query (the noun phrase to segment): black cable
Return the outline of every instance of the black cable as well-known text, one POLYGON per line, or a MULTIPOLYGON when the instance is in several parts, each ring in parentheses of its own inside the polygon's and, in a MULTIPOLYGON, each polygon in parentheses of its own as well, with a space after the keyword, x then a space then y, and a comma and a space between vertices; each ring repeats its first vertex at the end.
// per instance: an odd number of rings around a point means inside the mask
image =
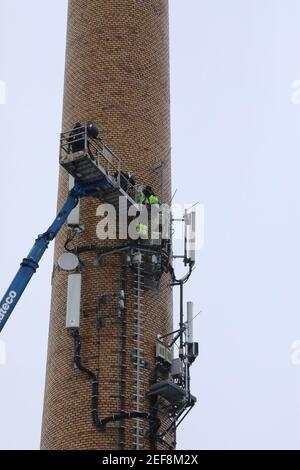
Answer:
POLYGON ((142 419, 149 420, 150 423, 149 438, 153 438, 157 433, 161 425, 161 422, 159 418, 151 413, 133 411, 131 412, 126 412, 120 411, 113 415, 100 419, 99 418, 98 410, 99 400, 99 385, 96 374, 82 364, 81 351, 81 344, 79 332, 80 331, 76 330, 73 332, 74 346, 74 362, 77 368, 88 376, 92 382, 92 396, 91 405, 92 419, 93 423, 99 430, 104 431, 106 430, 106 425, 111 422, 128 419, 142 419))
POLYGON ((170 262, 168 268, 172 278, 172 284, 174 285, 178 285, 187 283, 193 271, 193 265, 191 264, 189 264, 189 270, 187 274, 181 279, 177 279, 175 273, 175 271, 172 265, 171 266, 170 262))
MULTIPOLYGON (((94 244, 77 246, 76 248, 70 248, 69 244, 73 241, 77 234, 77 232, 73 232, 67 239, 64 245, 65 250, 71 253, 78 254, 78 255, 85 252, 96 252, 97 256, 100 258, 111 253, 117 252, 121 250, 130 250, 136 247, 131 244, 120 245, 113 247, 104 247, 100 245, 92 245, 94 244)), ((168 273, 170 269, 169 259, 169 255, 166 251, 161 249, 161 247, 152 246, 148 248, 146 247, 138 247, 140 251, 146 254, 155 254, 159 253, 161 256, 161 265, 159 271, 156 272, 158 282, 161 278, 163 273, 164 272, 168 273)), ((175 276, 171 277, 174 283, 176 279, 175 276)), ((132 269, 136 269, 133 266, 132 269)))

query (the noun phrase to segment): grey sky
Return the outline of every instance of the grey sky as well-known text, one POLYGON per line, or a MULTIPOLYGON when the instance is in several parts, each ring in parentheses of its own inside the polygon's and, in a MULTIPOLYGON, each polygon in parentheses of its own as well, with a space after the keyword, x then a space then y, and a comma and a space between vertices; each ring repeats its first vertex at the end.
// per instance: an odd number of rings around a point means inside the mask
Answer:
MULTIPOLYGON (((290 359, 292 341, 300 339, 299 260, 299 209, 299 142, 300 106, 291 104, 292 82, 300 77, 300 0, 170 0, 171 19, 173 180, 178 192, 175 202, 186 203, 199 201, 205 205, 205 245, 198 258, 198 267, 186 291, 186 297, 195 301, 198 310, 204 310, 195 327, 201 346, 201 354, 193 370, 193 391, 198 397, 198 404, 178 433, 179 449, 253 449, 300 448, 300 367, 293 366, 290 359)), ((0 0, 0 78, 7 84, 7 105, 0 105, 1 198, 0 292, 4 292, 37 235, 47 227, 55 214, 58 166, 57 161, 62 104, 66 11, 66 0, 39 1, 0 0)), ((0 339, 6 342, 7 366, 0 366, 0 432, 2 449, 30 449, 39 447, 49 313, 52 254, 51 248, 0 339)))

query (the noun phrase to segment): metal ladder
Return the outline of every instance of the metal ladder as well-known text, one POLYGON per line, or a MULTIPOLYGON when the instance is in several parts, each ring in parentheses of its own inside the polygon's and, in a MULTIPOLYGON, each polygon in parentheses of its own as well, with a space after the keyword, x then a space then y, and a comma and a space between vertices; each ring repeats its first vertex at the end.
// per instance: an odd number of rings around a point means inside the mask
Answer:
MULTIPOLYGON (((135 411, 139 412, 142 411, 145 394, 143 381, 144 363, 144 337, 143 314, 143 304, 142 304, 144 288, 144 278, 142 256, 138 262, 134 276, 134 303, 135 301, 134 310, 134 339, 133 362, 134 366, 133 381, 133 401, 135 405, 135 411)), ((145 430, 143 421, 139 419, 136 419, 133 429, 133 445, 136 450, 142 449, 141 448, 145 430)))

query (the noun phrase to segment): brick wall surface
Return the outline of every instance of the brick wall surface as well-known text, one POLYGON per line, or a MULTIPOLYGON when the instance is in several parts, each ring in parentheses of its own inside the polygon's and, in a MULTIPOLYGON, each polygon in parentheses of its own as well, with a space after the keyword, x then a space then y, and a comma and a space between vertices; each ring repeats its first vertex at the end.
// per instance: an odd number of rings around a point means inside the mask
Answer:
MULTIPOLYGON (((169 63, 168 0, 69 0, 69 6, 63 120, 63 130, 68 130, 77 121, 94 120, 101 129, 102 137, 135 174, 137 180, 150 184, 159 192, 161 178, 150 169, 155 163, 164 162, 164 200, 169 202, 171 193, 169 63)), ((72 358, 72 340, 65 328, 67 274, 54 268, 52 284, 52 303, 49 336, 47 371, 41 445, 41 449, 134 449, 134 420, 118 423, 110 424, 105 433, 98 432, 91 422, 91 383, 81 371, 74 370, 72 358)), ((100 387, 99 415, 103 417, 123 409, 128 412, 134 409, 134 394, 132 353, 134 345, 134 293, 132 287, 132 273, 128 271, 126 291, 127 299, 126 321, 120 323, 116 314, 116 298, 109 297, 108 304, 97 311, 97 296, 120 290, 122 256, 111 256, 102 268, 94 266, 94 254, 88 253, 82 256, 88 266, 83 269, 81 322, 82 356, 84 364, 98 374, 100 387), (99 315, 106 318, 106 326, 97 331, 96 319, 99 315), (120 397, 120 375, 122 379, 124 397, 120 397)), ((165 273, 158 293, 148 291, 143 294, 144 346, 145 359, 150 367, 144 371, 141 386, 145 393, 153 376, 155 340, 158 334, 166 334, 172 330, 172 296, 169 276, 165 273)), ((98 201, 93 199, 81 200, 80 213, 85 232, 77 237, 73 244, 101 244, 96 235, 98 201)), ((68 174, 61 169, 59 179, 58 208, 65 202, 68 189, 68 174)), ((54 267, 64 248, 68 230, 65 226, 56 241, 54 267)), ((149 411, 149 400, 143 399, 140 405, 142 411, 149 411)), ((141 436, 141 448, 148 449, 150 445, 147 438, 141 436)))

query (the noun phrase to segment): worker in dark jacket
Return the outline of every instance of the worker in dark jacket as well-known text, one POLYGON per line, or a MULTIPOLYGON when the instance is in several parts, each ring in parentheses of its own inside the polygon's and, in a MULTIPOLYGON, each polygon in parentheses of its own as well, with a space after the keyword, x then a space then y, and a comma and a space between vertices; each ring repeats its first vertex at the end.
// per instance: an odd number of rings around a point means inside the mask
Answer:
POLYGON ((145 197, 148 202, 149 202, 149 199, 150 197, 153 193, 152 187, 150 186, 146 186, 146 187, 143 192, 145 197))
POLYGON ((72 153, 75 153, 84 150, 85 144, 84 134, 84 130, 82 124, 78 121, 74 126, 69 136, 68 143, 69 141, 69 148, 71 149, 72 153))
POLYGON ((148 206, 150 205, 159 204, 159 198, 155 194, 153 191, 151 186, 146 186, 146 188, 138 195, 137 202, 148 206))

